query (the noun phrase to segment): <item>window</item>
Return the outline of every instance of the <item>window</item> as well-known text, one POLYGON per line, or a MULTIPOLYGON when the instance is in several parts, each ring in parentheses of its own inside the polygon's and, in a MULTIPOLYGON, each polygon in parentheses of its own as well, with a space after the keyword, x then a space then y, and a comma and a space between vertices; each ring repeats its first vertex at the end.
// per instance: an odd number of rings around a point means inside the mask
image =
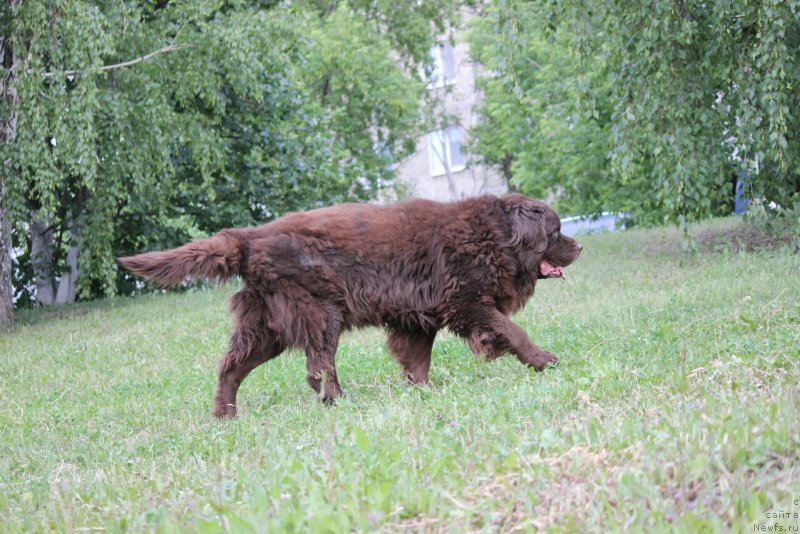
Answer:
POLYGON ((454 82, 455 78, 455 61, 453 48, 450 44, 446 43, 440 43, 431 48, 429 55, 430 55, 433 69, 428 78, 429 84, 433 87, 443 87, 454 82))
POLYGON ((459 126, 455 126, 442 130, 431 132, 428 136, 429 157, 431 176, 437 176, 445 174, 447 169, 450 172, 456 172, 465 169, 465 158, 462 149, 464 141, 463 131, 459 126))

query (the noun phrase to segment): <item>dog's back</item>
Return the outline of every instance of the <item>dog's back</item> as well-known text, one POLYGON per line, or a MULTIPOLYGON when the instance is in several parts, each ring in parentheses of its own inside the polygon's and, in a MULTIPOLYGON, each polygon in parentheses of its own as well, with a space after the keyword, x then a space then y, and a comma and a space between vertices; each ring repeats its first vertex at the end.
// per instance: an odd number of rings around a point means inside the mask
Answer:
MULTIPOLYGON (((473 209, 465 211, 463 203, 447 204, 423 200, 414 200, 390 206, 345 205, 289 215, 254 230, 249 239, 246 266, 241 272, 246 284, 264 295, 267 300, 279 299, 282 305, 297 308, 312 298, 320 306, 339 310, 344 327, 391 324, 441 327, 440 310, 447 295, 456 290, 456 273, 450 273, 453 257, 460 253, 458 249, 479 222, 473 209)), ((483 200, 474 198, 468 203, 474 205, 483 200)), ((469 271, 476 276, 480 275, 472 265, 469 271)), ((491 237, 475 235, 472 240, 491 237)))

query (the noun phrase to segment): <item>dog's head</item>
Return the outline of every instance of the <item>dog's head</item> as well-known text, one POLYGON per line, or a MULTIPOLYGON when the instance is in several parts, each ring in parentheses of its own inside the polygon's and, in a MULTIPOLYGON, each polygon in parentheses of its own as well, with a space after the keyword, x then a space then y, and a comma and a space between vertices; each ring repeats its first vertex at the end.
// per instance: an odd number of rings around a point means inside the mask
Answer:
POLYGON ((560 218, 550 206, 541 201, 530 199, 520 194, 513 194, 503 199, 506 214, 511 231, 510 245, 514 248, 517 256, 522 262, 525 268, 536 272, 537 278, 565 278, 563 268, 576 261, 584 247, 572 238, 562 235, 560 218))

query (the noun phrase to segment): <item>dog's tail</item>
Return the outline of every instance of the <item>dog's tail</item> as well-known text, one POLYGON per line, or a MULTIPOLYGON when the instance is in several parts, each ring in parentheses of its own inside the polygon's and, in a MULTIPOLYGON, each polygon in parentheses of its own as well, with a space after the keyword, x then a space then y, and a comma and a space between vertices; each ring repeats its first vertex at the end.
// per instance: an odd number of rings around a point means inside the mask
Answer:
POLYGON ((117 258, 120 264, 128 270, 163 287, 176 286, 187 280, 203 279, 224 281, 241 274, 242 264, 246 255, 247 242, 252 229, 230 229, 222 231, 208 239, 194 241, 180 247, 170 250, 146 253, 134 256, 117 258))

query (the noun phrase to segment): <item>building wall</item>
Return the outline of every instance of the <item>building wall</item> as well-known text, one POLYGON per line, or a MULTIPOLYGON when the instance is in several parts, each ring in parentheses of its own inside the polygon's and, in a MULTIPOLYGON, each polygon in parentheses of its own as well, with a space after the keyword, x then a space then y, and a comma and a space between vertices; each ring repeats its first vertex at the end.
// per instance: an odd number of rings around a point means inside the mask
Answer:
MULTIPOLYGON (((429 135, 423 135, 417 142, 417 151, 398 165, 397 172, 398 179, 397 196, 419 197, 442 201, 450 201, 483 194, 505 194, 508 190, 507 183, 498 169, 471 161, 464 150, 468 161, 465 169, 438 175, 432 175, 430 157, 429 135)), ((438 98, 440 108, 438 112, 452 118, 448 122, 447 126, 460 126, 463 130, 465 142, 468 130, 478 122, 479 116, 473 111, 481 95, 475 86, 479 67, 471 61, 468 44, 459 42, 452 48, 455 66, 454 81, 445 88, 433 85, 429 88, 438 98)))

